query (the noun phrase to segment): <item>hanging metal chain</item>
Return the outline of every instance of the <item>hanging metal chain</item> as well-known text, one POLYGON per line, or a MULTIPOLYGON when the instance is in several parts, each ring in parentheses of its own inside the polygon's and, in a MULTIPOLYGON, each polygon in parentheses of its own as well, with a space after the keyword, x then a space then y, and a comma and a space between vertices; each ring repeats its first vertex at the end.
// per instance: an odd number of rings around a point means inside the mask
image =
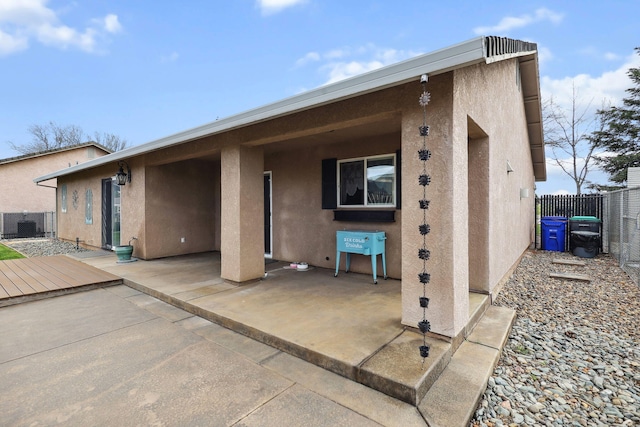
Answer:
POLYGON ((419 203, 420 208, 423 213, 423 222, 419 226, 419 231, 423 239, 422 246, 418 251, 418 257, 422 262, 422 270, 418 275, 419 280, 423 287, 423 295, 419 298, 420 306, 423 310, 422 320, 418 322, 418 327, 423 335, 423 343, 419 348, 423 368, 425 360, 429 355, 430 348, 426 341, 426 334, 430 331, 431 327, 430 323, 426 318, 426 313, 429 303, 429 299, 426 295, 426 287, 430 280, 430 274, 428 273, 426 264, 430 257, 430 252, 427 248, 426 240, 426 236, 430 231, 430 226, 427 222, 427 212, 430 202, 427 198, 427 193, 426 188, 431 182, 431 177, 427 173, 426 162, 431 158, 431 152, 427 149, 426 140, 429 133, 429 127, 426 123, 427 116, 426 107, 430 100, 430 94, 427 90, 428 75, 421 75, 422 93, 419 99, 419 103, 423 110, 423 124, 419 128, 420 135, 423 140, 422 148, 418 151, 418 155, 423 167, 420 175, 418 181, 423 190, 423 196, 419 203))

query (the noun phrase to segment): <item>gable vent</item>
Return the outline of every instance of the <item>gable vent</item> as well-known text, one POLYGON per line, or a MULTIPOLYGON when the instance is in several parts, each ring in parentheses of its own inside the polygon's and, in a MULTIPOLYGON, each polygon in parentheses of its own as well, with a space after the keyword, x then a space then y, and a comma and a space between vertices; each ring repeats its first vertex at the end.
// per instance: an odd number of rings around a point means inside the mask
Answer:
POLYGON ((537 49, 537 44, 508 38, 493 36, 488 36, 484 39, 486 62, 492 62, 507 58, 508 57, 514 57, 534 53, 537 49))

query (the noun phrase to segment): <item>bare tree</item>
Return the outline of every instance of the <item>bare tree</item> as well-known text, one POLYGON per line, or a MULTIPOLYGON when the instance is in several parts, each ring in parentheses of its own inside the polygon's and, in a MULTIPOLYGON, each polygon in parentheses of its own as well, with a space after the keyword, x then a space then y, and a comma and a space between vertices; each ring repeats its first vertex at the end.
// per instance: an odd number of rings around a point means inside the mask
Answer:
POLYGON ((588 111, 591 103, 578 111, 578 99, 574 85, 572 89, 571 107, 563 108, 556 103, 552 97, 543 102, 543 124, 545 135, 545 143, 552 151, 553 159, 563 172, 574 180, 576 187, 576 194, 582 194, 582 187, 587 181, 588 173, 595 162, 594 153, 595 148, 590 142, 589 137, 598 123, 595 117, 588 117, 588 111))
POLYGON ((102 132, 104 133, 94 132, 94 142, 95 142, 114 151, 119 151, 127 147, 127 141, 123 139, 117 135, 110 133, 102 132))
MULTIPOLYGON (((84 132, 81 127, 74 125, 61 126, 52 121, 45 125, 32 125, 27 128, 32 137, 31 142, 19 145, 11 141, 7 142, 13 150, 23 154, 30 154, 83 144, 87 142, 91 142, 89 137, 84 132)), ((94 132, 95 142, 113 151, 118 151, 123 149, 127 146, 127 141, 116 135, 109 133, 102 133, 94 132)))

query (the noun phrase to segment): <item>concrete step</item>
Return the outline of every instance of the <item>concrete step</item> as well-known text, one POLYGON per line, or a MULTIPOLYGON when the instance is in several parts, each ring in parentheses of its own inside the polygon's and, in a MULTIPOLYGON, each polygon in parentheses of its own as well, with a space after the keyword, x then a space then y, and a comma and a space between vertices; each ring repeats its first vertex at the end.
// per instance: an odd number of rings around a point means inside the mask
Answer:
POLYGON ((490 306, 471 334, 461 345, 452 357, 449 363, 418 405, 418 409, 431 427, 466 427, 473 416, 479 401, 486 388, 489 378, 492 374, 507 340, 516 315, 514 310, 496 306, 490 306))
POLYGON ((422 361, 419 351, 419 346, 423 345, 423 335, 416 331, 408 329, 359 366, 356 381, 396 398, 416 406, 436 381, 451 359, 453 353, 451 344, 445 341, 427 337, 425 342, 430 348, 430 355, 422 361))
POLYGON ((465 332, 464 337, 468 336, 478 323, 485 313, 491 304, 490 299, 488 295, 475 292, 469 292, 469 320, 465 328, 465 332))

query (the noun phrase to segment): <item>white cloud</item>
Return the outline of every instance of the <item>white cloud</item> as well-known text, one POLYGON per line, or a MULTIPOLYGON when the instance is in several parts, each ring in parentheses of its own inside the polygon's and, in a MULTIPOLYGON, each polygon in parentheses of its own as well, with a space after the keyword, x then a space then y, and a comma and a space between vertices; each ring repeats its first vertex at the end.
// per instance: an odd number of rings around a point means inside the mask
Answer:
POLYGON ((345 47, 330 50, 324 53, 312 52, 308 53, 303 57, 297 60, 295 65, 298 67, 314 62, 319 63, 318 70, 325 78, 324 84, 329 84, 386 66, 417 55, 420 53, 379 47, 371 44, 356 47, 345 47))
POLYGON ((306 2, 306 0, 257 0, 257 6, 261 11, 263 15, 269 15, 277 13, 287 8, 302 4, 306 2))
POLYGON ((28 46, 28 38, 24 36, 18 34, 14 35, 8 34, 0 30, 0 56, 6 55, 22 50, 26 49, 28 46))
POLYGON ((617 60, 620 58, 619 55, 616 54, 611 52, 607 52, 604 54, 604 58, 607 60, 611 60, 612 61, 617 60))
POLYGON ((627 74, 629 69, 640 67, 640 55, 632 53, 614 70, 605 72, 599 76, 593 77, 587 74, 581 74, 560 79, 552 79, 547 76, 542 76, 540 84, 543 100, 553 96, 554 102, 567 111, 570 111, 573 95, 572 88, 574 84, 578 97, 576 111, 582 111, 590 104, 589 110, 593 113, 598 109, 603 107, 603 103, 615 105, 619 104, 623 98, 627 97, 626 89, 631 87, 632 83, 627 74))
POLYGON ((31 40, 36 40, 45 45, 65 49, 69 47, 74 47, 87 52, 98 52, 98 40, 107 33, 116 33, 121 31, 122 27, 116 14, 109 14, 103 18, 91 20, 91 25, 81 31, 61 23, 55 11, 47 7, 48 0, 0 0, 0 55, 6 55, 27 49, 31 40))
POLYGON ((484 26, 473 28, 474 33, 481 35, 501 35, 507 33, 511 30, 525 27, 532 24, 545 21, 548 21, 554 24, 558 24, 563 20, 563 15, 545 8, 538 8, 533 15, 527 14, 516 17, 503 17, 498 24, 493 26, 484 26))
POLYGON ((114 14, 108 14, 104 19, 104 28, 107 32, 112 33, 117 33, 121 31, 122 31, 122 27, 120 23, 119 24, 118 16, 114 14))
POLYGON ((321 67, 327 72, 329 79, 324 84, 329 84, 346 79, 350 77, 374 70, 382 67, 386 65, 379 61, 373 60, 371 61, 355 61, 331 63, 321 67))
POLYGON ((168 55, 164 56, 161 57, 161 62, 164 63, 172 62, 176 61, 179 57, 179 55, 178 53, 174 51, 168 55))
POLYGON ((316 52, 309 52, 303 57, 299 59, 295 62, 296 67, 300 67, 312 62, 315 62, 320 60, 320 56, 321 55, 316 52))

